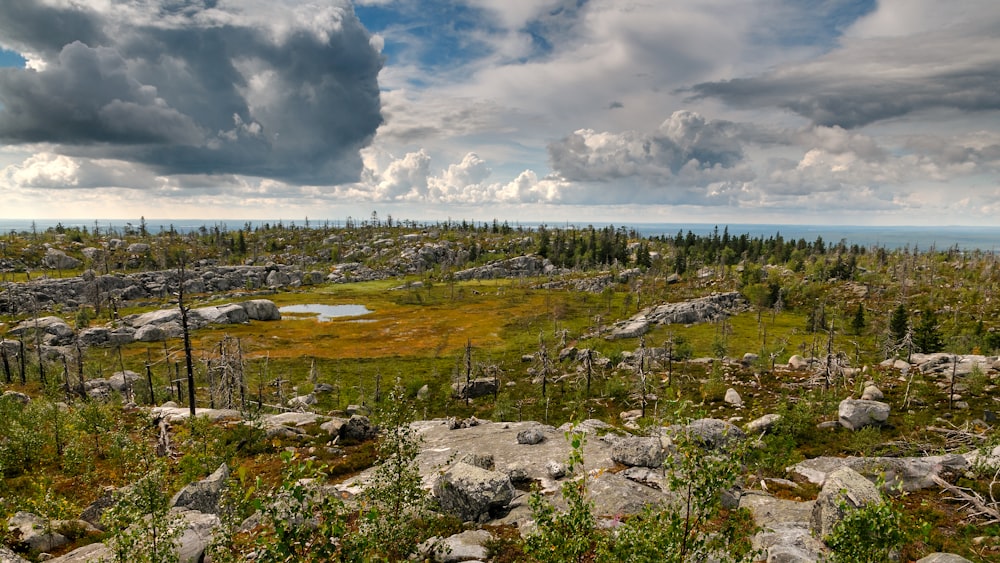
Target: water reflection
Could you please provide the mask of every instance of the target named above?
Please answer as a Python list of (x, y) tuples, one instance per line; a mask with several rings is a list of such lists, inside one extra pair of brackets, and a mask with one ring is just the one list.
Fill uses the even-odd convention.
[(282, 314), (301, 315), (316, 315), (318, 321), (326, 321), (336, 318), (362, 316), (373, 312), (363, 305), (350, 304), (346, 305), (301, 304), (280, 307), (279, 310)]

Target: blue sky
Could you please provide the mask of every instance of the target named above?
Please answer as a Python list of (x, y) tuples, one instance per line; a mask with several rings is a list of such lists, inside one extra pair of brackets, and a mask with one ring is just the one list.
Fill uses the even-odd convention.
[(323, 0), (309, 4), (288, 0), (134, 0), (75, 6), (54, 0), (0, 8), (0, 112), (0, 188), (8, 202), (0, 216), (34, 218), (56, 217), (339, 218), (379, 213), (414, 219), (466, 218), (479, 220), (782, 223), (884, 225), (994, 225), (1000, 202), (1000, 7), (990, 0), (949, 3), (932, 0), (628, 0)]

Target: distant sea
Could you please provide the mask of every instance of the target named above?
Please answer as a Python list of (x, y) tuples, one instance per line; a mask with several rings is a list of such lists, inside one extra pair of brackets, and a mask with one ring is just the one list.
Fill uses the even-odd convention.
[[(687, 223), (609, 223), (588, 222), (584, 223), (551, 222), (546, 225), (555, 228), (585, 228), (588, 224), (601, 229), (610, 224), (635, 230), (645, 236), (663, 236), (674, 237), (679, 231), (685, 234), (690, 231), (697, 235), (710, 235), (717, 227), (720, 237), (726, 227), (730, 236), (773, 237), (779, 234), (786, 240), (805, 240), (812, 243), (820, 236), (828, 246), (843, 241), (848, 245), (894, 249), (928, 250), (933, 247), (940, 250), (956, 247), (962, 250), (1000, 251), (1000, 227), (936, 226), (932, 227), (912, 226), (856, 226), (834, 225)], [(92, 232), (96, 224), (102, 231), (111, 228), (121, 231), (128, 225), (138, 229), (140, 220), (128, 220), (42, 220), (0, 219), (0, 234), (12, 232), (31, 232), (32, 226), (40, 232), (61, 223), (65, 228), (85, 227)], [(241, 229), (248, 223), (254, 228), (268, 223), (277, 224), (279, 220), (235, 220), (151, 219), (146, 221), (147, 229), (153, 233), (172, 228), (184, 234), (205, 227), (209, 229), (216, 227), (230, 231)], [(334, 227), (343, 227), (345, 220), (319, 220), (309, 219), (309, 227), (319, 227), (325, 224)], [(520, 222), (507, 220), (509, 225), (536, 228), (541, 222)], [(305, 226), (305, 221), (281, 220), (284, 225)], [(431, 224), (437, 221), (417, 222)]]

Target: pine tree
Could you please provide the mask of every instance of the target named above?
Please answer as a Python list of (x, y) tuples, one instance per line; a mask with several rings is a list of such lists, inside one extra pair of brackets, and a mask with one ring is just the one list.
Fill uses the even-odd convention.
[(919, 324), (915, 327), (913, 338), (915, 347), (923, 353), (932, 353), (941, 351), (943, 348), (943, 341), (939, 329), (936, 316), (933, 311), (928, 311), (923, 315)]
[(908, 314), (903, 304), (901, 302), (893, 312), (891, 316), (889, 325), (890, 333), (893, 343), (897, 345), (902, 342), (906, 336), (909, 326)]
[(864, 330), (866, 323), (863, 305), (859, 302), (854, 316), (852, 320), (851, 327), (853, 334), (860, 335)]

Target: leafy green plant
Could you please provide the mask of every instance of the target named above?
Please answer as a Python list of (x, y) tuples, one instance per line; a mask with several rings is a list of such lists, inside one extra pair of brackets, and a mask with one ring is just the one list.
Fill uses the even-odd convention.
[(902, 514), (891, 502), (882, 501), (869, 504), (856, 510), (848, 511), (845, 517), (835, 525), (831, 534), (824, 540), (833, 552), (832, 563), (869, 563), (890, 561), (892, 553), (903, 545), (907, 538)]
[(582, 451), (586, 436), (581, 433), (568, 433), (566, 437), (570, 440), (571, 451), (567, 466), (570, 473), (579, 470), (580, 477), (566, 482), (561, 487), (563, 498), (568, 503), (568, 510), (564, 512), (558, 511), (536, 488), (528, 500), (536, 526), (535, 531), (525, 539), (524, 552), (536, 561), (553, 563), (562, 562), (583, 561), (600, 538), (595, 530), (595, 518), (592, 512), (591, 502), (586, 498), (587, 486), (587, 475), (584, 469)]
[(756, 529), (749, 514), (744, 510), (735, 510), (724, 514), (721, 493), (732, 488), (736, 483), (747, 449), (745, 444), (733, 445), (727, 453), (704, 451), (693, 439), (682, 435), (676, 441), (676, 452), (665, 461), (669, 489), (678, 495), (677, 501), (671, 505), (659, 508), (648, 507), (640, 514), (625, 521), (616, 531), (612, 541), (601, 543), (598, 553), (598, 562), (699, 562), (709, 560), (734, 563), (755, 561), (759, 553), (753, 549), (750, 540)]
[(107, 543), (112, 552), (111, 562), (116, 563), (136, 562), (143, 563), (173, 563), (178, 561), (178, 543), (183, 527), (180, 517), (170, 512), (166, 471), (161, 460), (147, 456), (145, 470), (141, 477), (117, 496), (116, 501), (101, 517), (110, 532)]

